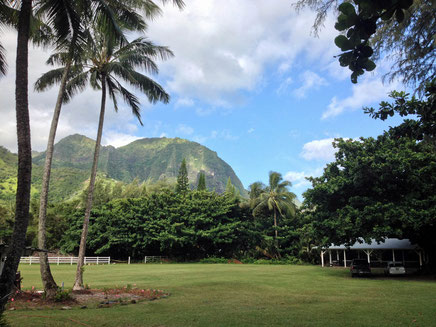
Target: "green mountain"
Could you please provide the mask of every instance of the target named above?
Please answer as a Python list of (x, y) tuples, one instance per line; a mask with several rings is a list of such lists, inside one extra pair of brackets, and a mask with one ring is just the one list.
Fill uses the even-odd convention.
[[(243, 196), (247, 195), (246, 191), (231, 167), (218, 157), (217, 153), (195, 142), (177, 138), (144, 138), (117, 149), (112, 146), (102, 146), (100, 151), (99, 168), (99, 173), (107, 178), (122, 181), (127, 183), (132, 182), (135, 178), (140, 181), (156, 182), (163, 179), (175, 183), (181, 162), (185, 157), (188, 170), (188, 176), (192, 187), (196, 187), (199, 173), (203, 172), (206, 176), (206, 184), (209, 190), (215, 189), (219, 193), (224, 192), (228, 177)], [(54, 147), (53, 166), (50, 187), (50, 200), (60, 200), (69, 198), (84, 188), (84, 183), (89, 177), (94, 153), (95, 141), (82, 135), (74, 134), (59, 141)], [(17, 155), (11, 153), (6, 149), (0, 146), (0, 200), (11, 200), (15, 192)], [(34, 194), (40, 188), (45, 157), (45, 152), (34, 154), (32, 181)]]

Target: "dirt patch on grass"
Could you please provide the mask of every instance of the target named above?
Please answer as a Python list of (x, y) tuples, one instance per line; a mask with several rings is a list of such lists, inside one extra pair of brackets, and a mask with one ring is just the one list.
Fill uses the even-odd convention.
[(132, 304), (144, 301), (152, 301), (168, 297), (170, 294), (161, 290), (151, 289), (144, 289), (124, 287), (120, 288), (88, 289), (80, 291), (62, 291), (56, 299), (50, 300), (45, 299), (43, 293), (39, 291), (19, 291), (9, 300), (8, 307), (9, 310), (31, 309), (50, 309), (48, 308), (67, 310), (77, 307), (84, 309), (99, 307), (97, 308), (109, 307), (116, 305), (123, 305)]

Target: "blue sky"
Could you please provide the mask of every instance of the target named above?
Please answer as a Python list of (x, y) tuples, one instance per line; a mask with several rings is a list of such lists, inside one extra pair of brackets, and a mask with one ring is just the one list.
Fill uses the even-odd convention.
[[(376, 106), (381, 100), (385, 100), (390, 90), (403, 88), (400, 83), (382, 84), (381, 77), (389, 68), (389, 62), (380, 62), (375, 72), (364, 76), (356, 86), (351, 83), (347, 69), (340, 67), (333, 56), (339, 52), (332, 41), (336, 35), (333, 15), (329, 16), (318, 38), (310, 34), (315, 15), (308, 10), (296, 13), (289, 0), (227, 0), (224, 6), (221, 0), (187, 0), (185, 9), (181, 11), (171, 6), (164, 7), (163, 15), (150, 23), (148, 37), (156, 43), (169, 46), (176, 55), (173, 59), (159, 63), (160, 75), (155, 77), (172, 96), (170, 105), (149, 105), (143, 96), (143, 127), (136, 123), (128, 111), (122, 108), (117, 115), (108, 107), (103, 143), (121, 146), (141, 137), (176, 137), (185, 138), (207, 146), (233, 167), (245, 187), (256, 181), (267, 183), (269, 170), (277, 171), (293, 183), (292, 190), (302, 199), (301, 195), (310, 185), (304, 177), (320, 175), (325, 164), (335, 158), (331, 142), (334, 137), (353, 138), (375, 136), (399, 121), (380, 122), (371, 119), (361, 111), (363, 106)], [(99, 98), (98, 94), (88, 89), (63, 108), (57, 140), (73, 133), (80, 133), (95, 139)], [(1, 38), (8, 51), (9, 74), (0, 80), (0, 119), (5, 122), (0, 134), (0, 144), (16, 152), (15, 120), (13, 96), (15, 33), (6, 30)], [(30, 107), (33, 149), (44, 150), (56, 94), (56, 89), (42, 94), (30, 93)], [(30, 57), (30, 83), (49, 68), (43, 64), (49, 52), (33, 48)]]

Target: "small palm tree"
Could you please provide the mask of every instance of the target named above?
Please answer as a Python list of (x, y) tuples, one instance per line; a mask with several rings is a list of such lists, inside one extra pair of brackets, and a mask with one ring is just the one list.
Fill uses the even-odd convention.
[[(268, 210), (273, 212), (274, 224), (274, 236), (276, 247), (277, 245), (278, 232), (277, 227), (277, 214), (283, 217), (286, 215), (294, 216), (296, 207), (294, 201), (296, 195), (287, 189), (291, 186), (291, 182), (282, 180), (281, 174), (276, 172), (269, 172), (269, 185), (263, 189), (258, 198), (257, 203), (253, 211), (255, 215), (260, 208), (268, 208)], [(253, 193), (258, 193), (262, 185), (255, 185), (253, 188)]]

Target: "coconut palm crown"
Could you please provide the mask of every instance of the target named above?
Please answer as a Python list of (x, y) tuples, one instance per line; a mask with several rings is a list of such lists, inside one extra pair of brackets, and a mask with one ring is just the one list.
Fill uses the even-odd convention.
[[(254, 207), (253, 212), (255, 216), (261, 209), (268, 208), (268, 210), (273, 212), (275, 235), (276, 242), (278, 237), (277, 224), (277, 213), (284, 218), (286, 215), (295, 216), (295, 205), (294, 200), (297, 196), (295, 194), (289, 191), (288, 187), (291, 187), (291, 182), (282, 180), (282, 174), (275, 172), (269, 172), (269, 183), (267, 187), (263, 189), (257, 199), (257, 203)], [(259, 187), (262, 185), (256, 185), (252, 187), (259, 193)]]

